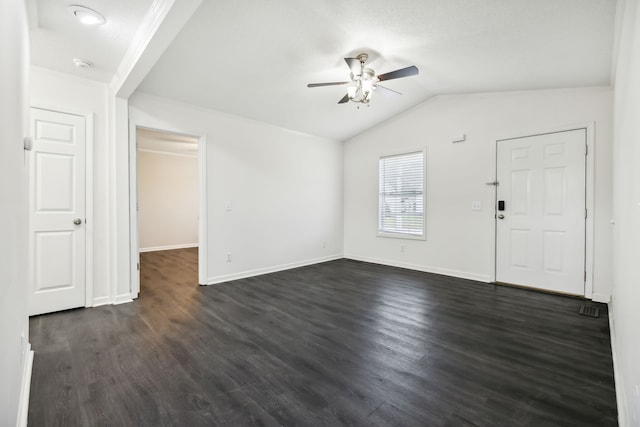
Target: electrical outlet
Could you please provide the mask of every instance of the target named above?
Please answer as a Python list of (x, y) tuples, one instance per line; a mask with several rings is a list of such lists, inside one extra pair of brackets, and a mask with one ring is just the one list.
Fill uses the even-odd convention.
[(481, 211), (482, 207), (482, 205), (481, 201), (472, 201), (471, 206), (472, 211)]
[(231, 262), (232, 260), (232, 253), (230, 252), (229, 251), (226, 255), (226, 262)]
[(405, 251), (405, 247), (404, 245), (400, 245), (400, 252), (404, 252)]

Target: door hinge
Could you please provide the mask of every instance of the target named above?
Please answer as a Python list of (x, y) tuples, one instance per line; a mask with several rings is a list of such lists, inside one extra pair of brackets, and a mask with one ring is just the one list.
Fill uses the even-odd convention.
[(584, 280), (586, 283), (587, 277), (587, 273), (585, 270), (584, 275)]
[(137, 263), (137, 269), (139, 272), (140, 268), (140, 263)]
[(585, 209), (585, 219), (587, 219), (588, 213), (587, 209)]
[(588, 155), (588, 145), (585, 145), (585, 155)]

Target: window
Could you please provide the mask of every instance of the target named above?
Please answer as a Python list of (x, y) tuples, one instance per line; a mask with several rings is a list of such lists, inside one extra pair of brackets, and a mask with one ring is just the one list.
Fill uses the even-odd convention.
[(381, 157), (379, 161), (379, 216), (378, 235), (408, 238), (424, 238), (424, 152), (419, 151), (404, 154)]

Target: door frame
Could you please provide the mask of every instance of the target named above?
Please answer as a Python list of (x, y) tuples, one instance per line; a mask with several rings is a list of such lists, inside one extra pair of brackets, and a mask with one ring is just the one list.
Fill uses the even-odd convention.
[(198, 139), (198, 202), (199, 208), (198, 231), (198, 283), (202, 285), (207, 283), (208, 272), (207, 267), (207, 205), (207, 184), (206, 156), (207, 150), (206, 135), (199, 135), (195, 132), (186, 131), (179, 129), (169, 128), (166, 124), (160, 125), (148, 122), (135, 116), (130, 109), (129, 124), (129, 160), (130, 230), (130, 279), (131, 299), (136, 299), (140, 292), (139, 249), (139, 235), (137, 202), (138, 198), (138, 171), (137, 148), (137, 137), (136, 130), (140, 128), (169, 133), (191, 136)]
[[(94, 248), (93, 244), (94, 200), (93, 194), (94, 180), (94, 113), (90, 113), (77, 111), (62, 107), (36, 103), (29, 106), (29, 122), (31, 125), (31, 109), (38, 109), (83, 117), (85, 121), (85, 225), (85, 272), (84, 276), (85, 290), (85, 307), (94, 307), (93, 292), (93, 258)], [(29, 265), (30, 276), (32, 265)], [(29, 248), (33, 242), (29, 240)], [(32, 167), (31, 161), (28, 167)], [(30, 170), (28, 176), (30, 180)]]
[[(569, 125), (510, 132), (494, 136), (491, 141), (491, 149), (493, 150), (491, 175), (494, 181), (497, 181), (497, 150), (499, 141), (510, 139), (515, 139), (584, 129), (586, 133), (586, 139), (587, 153), (585, 166), (586, 170), (585, 179), (585, 201), (587, 212), (587, 217), (585, 221), (585, 269), (586, 275), (584, 293), (584, 298), (593, 299), (594, 233), (594, 220), (595, 166), (595, 122), (588, 122), (573, 125)], [(494, 205), (492, 227), (493, 237), (491, 251), (493, 264), (490, 269), (491, 273), (490, 280), (495, 283), (497, 270), (497, 226), (496, 222), (497, 208), (497, 188), (493, 187), (494, 198), (493, 205)]]

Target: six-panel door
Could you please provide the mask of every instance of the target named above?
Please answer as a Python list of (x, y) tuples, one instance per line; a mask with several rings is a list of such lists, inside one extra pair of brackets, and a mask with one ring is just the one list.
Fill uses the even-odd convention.
[(29, 154), (30, 264), (29, 314), (33, 315), (84, 306), (85, 302), (85, 117), (32, 108), (30, 122), (34, 142), (33, 149)]
[(568, 131), (497, 141), (497, 202), (504, 201), (504, 210), (497, 210), (496, 227), (496, 281), (506, 283), (533, 287), (567, 294), (584, 295), (585, 247), (585, 175), (586, 129)]

